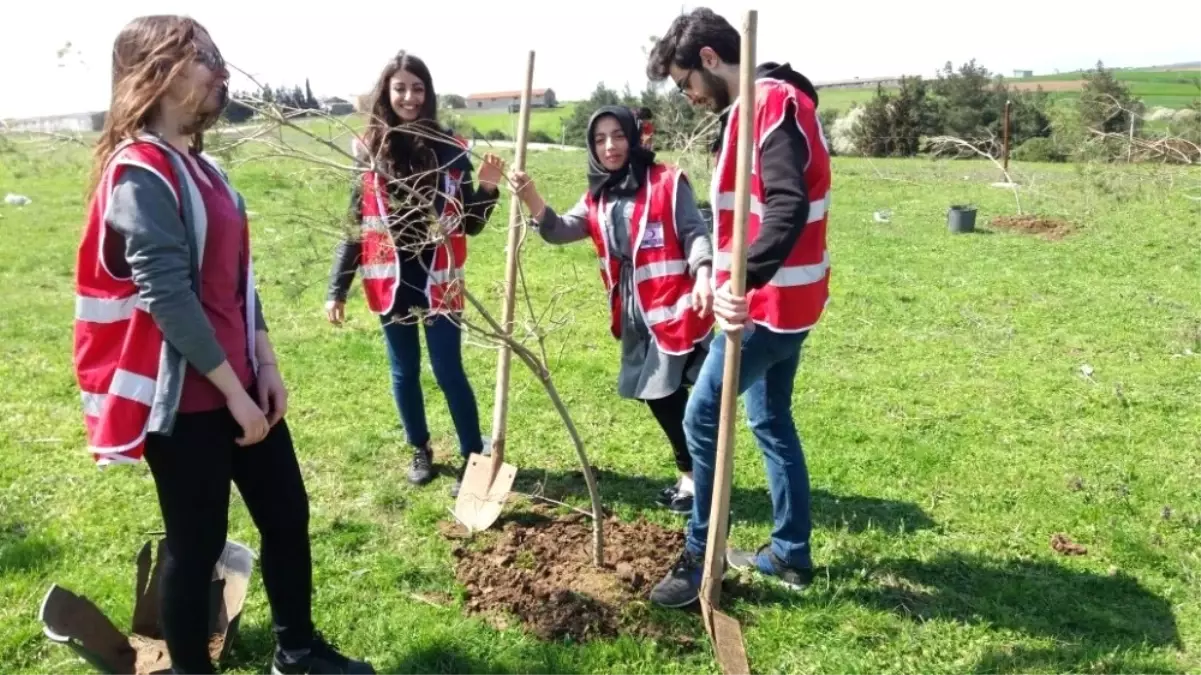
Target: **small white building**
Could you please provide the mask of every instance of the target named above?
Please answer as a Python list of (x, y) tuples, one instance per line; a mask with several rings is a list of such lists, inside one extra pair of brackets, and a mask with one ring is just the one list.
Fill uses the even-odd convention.
[(338, 116), (351, 114), (355, 112), (355, 105), (351, 102), (340, 97), (327, 97), (320, 100), (321, 109), (328, 114)]
[(4, 120), (3, 127), (9, 131), (39, 132), (43, 133), (66, 132), (92, 132), (102, 130), (107, 112), (96, 112), (76, 113)]
[[(500, 91), (470, 94), (465, 100), (467, 110), (514, 110), (519, 109), (522, 91)], [(543, 89), (532, 89), (530, 105), (535, 108), (546, 107), (554, 107), (558, 104), (552, 89), (547, 88)]]
[(1033, 70), (1014, 70), (1012, 75), (1016, 78), (1029, 78), (1033, 76)]

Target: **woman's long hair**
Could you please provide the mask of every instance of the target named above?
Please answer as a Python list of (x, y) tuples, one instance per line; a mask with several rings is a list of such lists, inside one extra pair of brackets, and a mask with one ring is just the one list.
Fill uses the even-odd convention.
[[(391, 180), (402, 180), (409, 188), (430, 199), (438, 187), (437, 169), (439, 165), (433, 139), (442, 135), (437, 123), (437, 97), (430, 72), (425, 62), (416, 56), (401, 51), (389, 61), (380, 74), (371, 95), (370, 117), (364, 136), (366, 151), (376, 167)], [(421, 80), (425, 88), (425, 97), (416, 121), (407, 123), (402, 121), (392, 107), (390, 96), (392, 76), (401, 71), (408, 72)]]
[[(208, 33), (199, 23), (188, 17), (173, 15), (153, 15), (136, 18), (125, 26), (115, 40), (112, 53), (112, 94), (102, 133), (94, 149), (90, 189), (96, 188), (110, 155), (118, 144), (137, 135), (140, 130), (152, 122), (159, 103), (173, 82), (197, 57), (196, 36)], [(202, 149), (203, 131), (209, 124), (201, 123), (193, 138), (193, 148)]]

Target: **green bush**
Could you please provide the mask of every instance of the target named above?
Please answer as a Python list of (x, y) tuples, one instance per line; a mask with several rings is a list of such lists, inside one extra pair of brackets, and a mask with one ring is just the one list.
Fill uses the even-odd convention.
[(486, 140), (495, 141), (500, 141), (511, 140), (505, 132), (499, 129), (489, 129), (484, 136)]
[(1053, 139), (1045, 137), (1035, 137), (1028, 139), (1013, 151), (1012, 158), (1017, 161), (1032, 162), (1065, 162), (1067, 158)]
[(527, 140), (530, 142), (554, 144), (558, 143), (558, 140), (552, 137), (544, 130), (539, 129), (530, 131)]

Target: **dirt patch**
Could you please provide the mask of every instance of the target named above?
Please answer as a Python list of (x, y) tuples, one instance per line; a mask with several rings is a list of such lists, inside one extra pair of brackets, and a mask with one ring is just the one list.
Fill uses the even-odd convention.
[(580, 514), (506, 523), (496, 539), (481, 548), (461, 545), (454, 550), (457, 578), (467, 587), (467, 612), (487, 616), (502, 626), (512, 616), (536, 636), (547, 640), (570, 639), (578, 642), (627, 634), (665, 638), (664, 631), (639, 617), (644, 615), (649, 592), (672, 565), (683, 546), (683, 532), (678, 528), (671, 530), (643, 521), (625, 523), (609, 517), (605, 526), (605, 566), (598, 568), (591, 563), (592, 535), (591, 522)]
[(152, 639), (137, 635), (129, 636), (129, 642), (136, 652), (135, 671), (136, 675), (148, 675), (170, 667), (170, 659), (165, 641)]
[(1051, 539), (1051, 545), (1052, 549), (1061, 554), (1070, 556), (1083, 555), (1087, 554), (1087, 548), (1075, 542), (1067, 535), (1063, 533), (1055, 533)]
[[(128, 637), (129, 644), (136, 652), (135, 668), (134, 673), (138, 675), (152, 675), (164, 672), (169, 672), (171, 665), (170, 655), (165, 641), (135, 634)], [(209, 651), (210, 657), (215, 662), (219, 660), (224, 649), (225, 639), (223, 635), (211, 635), (209, 642)]]
[(999, 216), (990, 221), (993, 228), (1035, 235), (1051, 240), (1060, 240), (1075, 230), (1074, 225), (1062, 220), (1031, 215), (1022, 216)]

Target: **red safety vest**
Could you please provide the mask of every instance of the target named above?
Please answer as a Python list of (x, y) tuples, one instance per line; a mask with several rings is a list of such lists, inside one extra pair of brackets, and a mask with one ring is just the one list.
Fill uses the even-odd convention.
[[(182, 210), (181, 199), (192, 199), (194, 232), (202, 261), (205, 237), (203, 206), (190, 176), (185, 173), (182, 184), (169, 156), (178, 152), (151, 136), (120, 144), (110, 157), (91, 201), (77, 256), (75, 275), (74, 368), (81, 395), (89, 451), (98, 465), (137, 462), (142, 456), (151, 410), (167, 374), (166, 343), (155, 320), (141, 302), (133, 279), (112, 273), (105, 258), (106, 237), (117, 236), (105, 222), (109, 199), (123, 166), (134, 165), (150, 170), (167, 184)], [(247, 259), (244, 263), (248, 292), (254, 292), (254, 279), (249, 257), (249, 232), (244, 226)], [(248, 345), (253, 356), (254, 334), (253, 301), (248, 299)], [(181, 357), (179, 377), (181, 387), (187, 363)], [(235, 204), (239, 200), (236, 192), (226, 183)], [(108, 249), (122, 251), (120, 243)]]
[[(687, 257), (675, 227), (676, 184), (685, 175), (678, 168), (656, 163), (649, 171), (635, 198), (633, 213), (629, 220), (629, 240), (633, 246), (634, 281), (637, 306), (659, 349), (666, 354), (687, 354), (710, 332), (714, 322), (712, 313), (703, 318), (691, 307), (691, 296), (694, 280), (689, 274)], [(607, 206), (603, 197), (599, 203), (587, 192), (585, 199), (587, 206), (588, 229), (599, 259), (601, 277), (610, 298), (611, 331), (615, 338), (621, 336), (621, 300), (614, 291), (620, 272), (620, 262), (610, 255), (607, 232)]]
[[(771, 77), (756, 80), (755, 127), (750, 211), (747, 226), (747, 245), (757, 237), (764, 210), (764, 187), (759, 169), (762, 142), (780, 124), (793, 122), (785, 116), (790, 102), (796, 111), (795, 122), (808, 141), (810, 158), (803, 171), (810, 201), (808, 223), (780, 268), (765, 286), (748, 292), (749, 314), (754, 322), (777, 332), (792, 333), (808, 330), (818, 323), (828, 299), (830, 260), (826, 245), (827, 217), (830, 197), (831, 175), (829, 155), (812, 100), (792, 84)], [(739, 108), (736, 100), (726, 125), (711, 187), (711, 201), (714, 210), (717, 251), (715, 262), (715, 282), (719, 286), (730, 278), (739, 116)]]
[[(384, 177), (374, 172), (365, 172), (363, 176), (363, 190), (361, 232), (362, 246), (360, 270), (367, 304), (372, 312), (381, 315), (391, 312), (400, 283), (400, 257), (387, 224), (389, 197)], [(465, 308), (461, 290), (464, 286), (464, 267), (467, 256), (467, 240), (462, 227), (462, 211), (459, 204), (463, 171), (456, 169), (442, 171), (443, 181), (444, 205), (438, 220), (446, 234), (437, 245), (424, 290), (431, 314), (446, 314), (460, 312)], [(466, 140), (456, 136), (456, 140), (466, 149)]]

